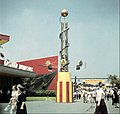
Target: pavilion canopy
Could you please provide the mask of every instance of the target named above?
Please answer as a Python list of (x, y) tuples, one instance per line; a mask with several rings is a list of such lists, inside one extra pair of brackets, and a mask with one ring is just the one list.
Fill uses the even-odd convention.
[(34, 77), (32, 78), (36, 77), (36, 73), (34, 72), (26, 71), (18, 69), (5, 66), (1, 65), (0, 66), (0, 77), (21, 77), (22, 79), (22, 77), (26, 78), (24, 77), (28, 78), (32, 77), (30, 78)]
[(4, 44), (9, 41), (10, 37), (9, 35), (0, 34), (0, 46)]

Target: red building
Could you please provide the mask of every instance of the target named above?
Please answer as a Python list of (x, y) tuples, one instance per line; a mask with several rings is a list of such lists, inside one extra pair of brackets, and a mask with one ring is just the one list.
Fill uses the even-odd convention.
[[(50, 57), (36, 59), (23, 61), (15, 63), (11, 62), (7, 60), (0, 60), (0, 88), (6, 87), (8, 88), (15, 84), (19, 83), (23, 83), (20, 80), (24, 78), (35, 78), (37, 79), (38, 77), (40, 81), (41, 79), (39, 86), (43, 83), (43, 82), (47, 84), (46, 87), (46, 89), (51, 90), (56, 90), (56, 86), (58, 71), (58, 56), (54, 56)], [(49, 63), (51, 65), (51, 69), (49, 69), (47, 63)], [(2, 56), (4, 56), (3, 54)]]
[[(51, 74), (55, 72), (56, 74), (49, 85), (47, 89), (50, 90), (56, 90), (57, 77), (58, 73), (58, 56), (54, 56), (50, 57), (42, 58), (37, 59), (29, 60), (18, 62), (16, 63), (20, 64), (32, 67), (33, 68), (33, 72), (37, 73), (36, 74), (36, 76), (41, 76)], [(49, 70), (47, 63), (50, 63), (51, 67), (52, 65), (52, 70)]]

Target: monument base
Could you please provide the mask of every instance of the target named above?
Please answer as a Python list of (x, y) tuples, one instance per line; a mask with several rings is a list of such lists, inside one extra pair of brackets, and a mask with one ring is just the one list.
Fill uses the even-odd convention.
[(71, 76), (70, 72), (59, 72), (58, 75), (57, 87), (57, 91), (56, 102), (71, 103), (73, 102), (73, 85), (71, 80)]

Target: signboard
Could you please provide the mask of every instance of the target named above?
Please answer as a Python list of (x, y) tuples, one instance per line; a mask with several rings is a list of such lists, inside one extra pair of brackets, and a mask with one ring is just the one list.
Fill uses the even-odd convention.
[(104, 80), (96, 79), (91, 79), (87, 80), (84, 80), (82, 81), (88, 84), (96, 84), (100, 82), (104, 82)]
[(4, 66), (6, 66), (19, 69), (33, 72), (33, 68), (31, 67), (19, 64), (7, 61), (8, 60), (4, 60)]

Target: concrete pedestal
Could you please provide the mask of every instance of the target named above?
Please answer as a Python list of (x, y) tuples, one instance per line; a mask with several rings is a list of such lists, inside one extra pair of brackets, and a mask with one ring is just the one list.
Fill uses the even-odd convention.
[(56, 102), (71, 103), (73, 102), (73, 85), (71, 80), (71, 76), (70, 72), (59, 72), (58, 75), (57, 87), (57, 91)]

